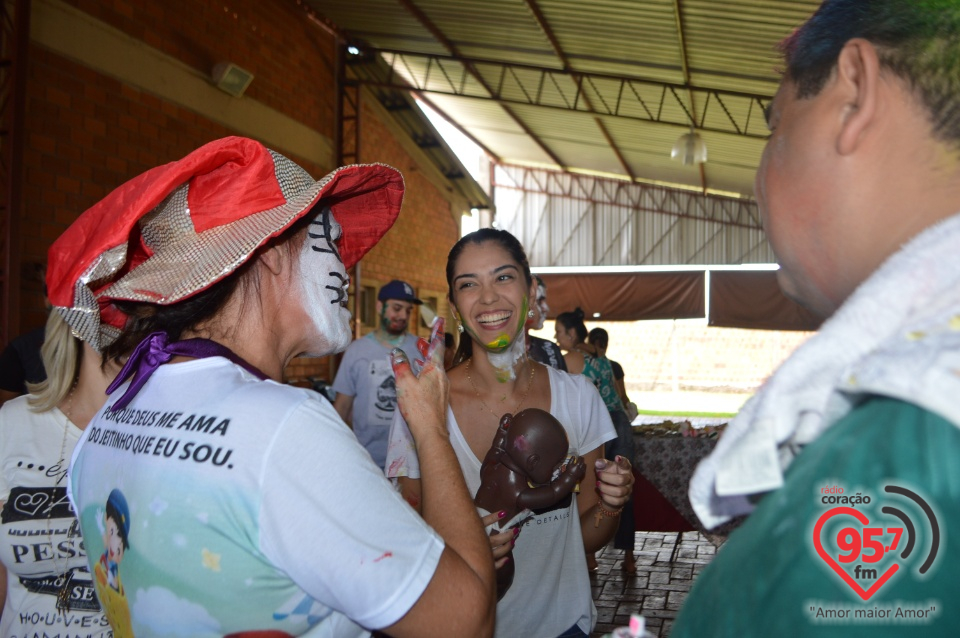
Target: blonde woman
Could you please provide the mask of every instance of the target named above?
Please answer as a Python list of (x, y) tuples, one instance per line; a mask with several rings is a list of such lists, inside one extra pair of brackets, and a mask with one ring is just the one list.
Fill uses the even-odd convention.
[(29, 387), (30, 393), (6, 402), (0, 410), (0, 557), (3, 573), (4, 601), (0, 635), (68, 634), (72, 627), (84, 627), (87, 634), (97, 638), (108, 638), (112, 632), (96, 598), (77, 521), (67, 497), (66, 481), (67, 465), (77, 442), (92, 417), (106, 400), (105, 390), (119, 368), (112, 362), (102, 367), (98, 352), (72, 334), (69, 326), (57, 312), (49, 314), (42, 354), (47, 380)]

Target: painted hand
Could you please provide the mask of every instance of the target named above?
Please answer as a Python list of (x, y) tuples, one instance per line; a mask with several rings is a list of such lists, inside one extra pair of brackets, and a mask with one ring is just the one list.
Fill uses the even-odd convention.
[(413, 372), (406, 354), (397, 347), (391, 353), (391, 361), (395, 377), (398, 406), (415, 440), (419, 442), (423, 436), (431, 432), (439, 433), (446, 439), (446, 409), (448, 400), (449, 382), (442, 365), (442, 346), (443, 340), (441, 331), (439, 354), (440, 360), (436, 362), (435, 353), (427, 349), (430, 353), (418, 378)]
[(417, 344), (417, 348), (422, 359), (417, 359), (416, 363), (422, 368), (428, 360), (432, 360), (436, 365), (442, 367), (444, 356), (444, 332), (445, 320), (442, 318), (437, 318), (432, 329), (429, 339), (420, 338)]

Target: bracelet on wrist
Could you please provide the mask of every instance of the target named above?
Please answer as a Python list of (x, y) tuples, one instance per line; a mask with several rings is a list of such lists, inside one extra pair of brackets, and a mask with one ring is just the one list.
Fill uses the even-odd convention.
[(613, 518), (619, 517), (623, 510), (623, 506), (614, 510), (607, 510), (604, 506), (602, 498), (597, 501), (597, 512), (595, 516), (595, 528), (599, 526), (601, 521), (604, 517)]

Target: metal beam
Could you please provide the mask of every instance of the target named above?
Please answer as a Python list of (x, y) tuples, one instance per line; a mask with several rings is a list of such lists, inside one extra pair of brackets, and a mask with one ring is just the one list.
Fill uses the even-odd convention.
[[(455, 59), (463, 61), (464, 69), (489, 92), (493, 92), (491, 87), (487, 85), (483, 76), (468, 62), (463, 58), (455, 44), (430, 20), (428, 16), (415, 5), (412, 0), (398, 0), (399, 4), (412, 14)], [(566, 165), (560, 159), (529, 127), (506, 103), (500, 103), (501, 107), (515, 122), (541, 149), (556, 164), (566, 170)]]
[[(564, 198), (596, 205), (626, 207), (635, 212), (656, 213), (674, 217), (714, 222), (726, 226), (763, 230), (756, 203), (752, 199), (725, 197), (658, 185), (582, 175), (575, 173), (563, 173), (564, 181), (569, 181), (566, 188), (552, 177), (557, 172), (546, 169), (501, 163), (497, 165), (515, 175), (510, 182), (495, 182), (497, 188)], [(536, 182), (537, 188), (521, 186), (529, 180), (522, 177), (516, 177), (517, 173)], [(610, 188), (598, 189), (589, 185), (598, 182), (609, 184)]]
[[(674, 13), (676, 22), (678, 37), (678, 41), (684, 85), (690, 86), (690, 77), (688, 63), (681, 4), (681, 0), (674, 0)], [(705, 194), (707, 191), (707, 184), (704, 165), (701, 161), (698, 165), (702, 189)], [(690, 104), (692, 119), (696, 122), (696, 104), (693, 98), (693, 94), (689, 91), (688, 96)], [(709, 95), (707, 102), (709, 104)]]
[[(761, 113), (773, 98), (766, 95), (697, 87), (688, 83), (678, 84), (496, 61), (383, 49), (366, 48), (363, 53), (368, 56), (379, 55), (387, 64), (380, 77), (360, 78), (361, 82), (373, 86), (495, 101), (505, 107), (511, 104), (552, 108), (630, 120), (671, 124), (688, 129), (693, 126), (701, 130), (765, 140), (769, 133)], [(680, 98), (684, 94), (701, 98), (704, 102), (717, 100), (724, 112), (726, 118), (709, 127), (692, 112), (686, 101)], [(592, 109), (585, 104), (585, 97), (591, 100)], [(545, 86), (552, 87), (552, 91), (543, 91)]]
[[(564, 70), (571, 73), (573, 77), (579, 79), (576, 73), (574, 73), (568, 59), (557, 38), (541, 10), (536, 0), (525, 0), (528, 7), (531, 11), (540, 29), (544, 33), (562, 64)], [(606, 126), (600, 117), (596, 117), (595, 121), (601, 133), (620, 163), (624, 171), (631, 179), (635, 180), (636, 176), (609, 132)], [(596, 112), (589, 95), (584, 94), (585, 103), (590, 110)]]

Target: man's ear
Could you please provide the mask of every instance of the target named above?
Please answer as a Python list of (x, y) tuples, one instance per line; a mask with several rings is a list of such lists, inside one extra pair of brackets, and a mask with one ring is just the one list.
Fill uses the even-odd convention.
[(834, 80), (843, 100), (840, 127), (836, 142), (836, 151), (842, 155), (848, 155), (856, 151), (876, 118), (881, 89), (879, 56), (873, 44), (861, 38), (853, 38), (845, 44), (838, 57)]
[(382, 314), (383, 306), (383, 302), (379, 300), (377, 300), (375, 306), (375, 311), (377, 316), (379, 316)]

